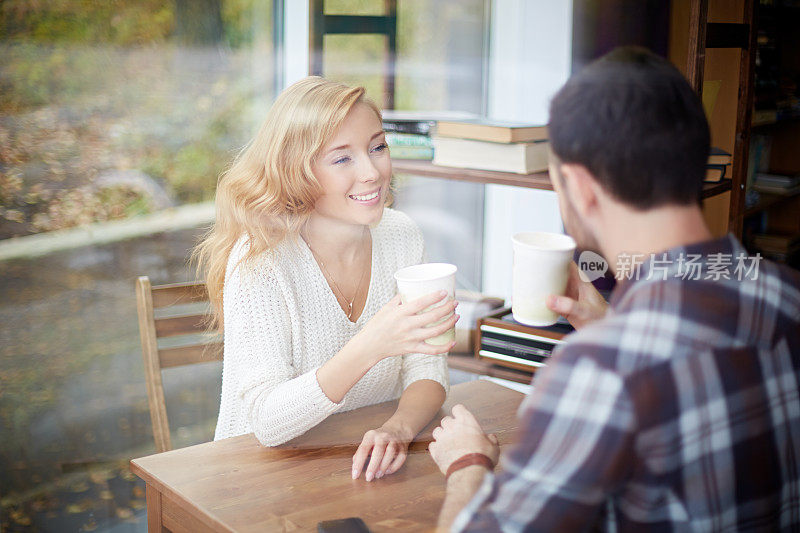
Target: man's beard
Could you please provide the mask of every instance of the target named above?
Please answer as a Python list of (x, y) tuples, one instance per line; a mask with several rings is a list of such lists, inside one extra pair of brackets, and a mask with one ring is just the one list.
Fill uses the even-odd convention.
[(565, 194), (565, 211), (562, 215), (562, 220), (566, 233), (570, 235), (576, 242), (578, 251), (592, 251), (602, 255), (599, 243), (593, 232), (586, 225), (578, 214), (571, 201), (569, 196)]

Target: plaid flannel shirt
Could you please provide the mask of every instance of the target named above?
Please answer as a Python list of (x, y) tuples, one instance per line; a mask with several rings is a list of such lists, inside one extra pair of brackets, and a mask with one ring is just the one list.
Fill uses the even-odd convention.
[[(735, 268), (747, 253), (732, 236), (668, 251), (641, 264), (638, 280), (622, 281), (613, 293), (607, 317), (572, 334), (536, 378), (534, 391), (520, 406), (520, 442), (503, 455), (498, 473), (486, 475), (481, 488), (453, 524), (454, 531), (571, 531), (598, 525), (607, 530), (637, 531), (800, 530), (800, 275), (765, 260), (745, 279)], [(719, 264), (730, 261), (727, 279)], [(694, 272), (687, 275), (689, 258), (694, 258)]]

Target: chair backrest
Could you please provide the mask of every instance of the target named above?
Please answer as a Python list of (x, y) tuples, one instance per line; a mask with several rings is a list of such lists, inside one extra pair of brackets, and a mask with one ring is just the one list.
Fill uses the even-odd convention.
[[(141, 276), (136, 283), (137, 307), (148, 400), (156, 449), (158, 453), (172, 449), (161, 371), (165, 368), (222, 360), (223, 351), (220, 336), (206, 335), (209, 316), (208, 304), (199, 312), (176, 314), (156, 318), (156, 309), (168, 313), (169, 309), (178, 306), (193, 307), (187, 304), (209, 303), (205, 282), (194, 282), (152, 286), (147, 276)], [(190, 340), (173, 347), (159, 347), (159, 338), (182, 336), (191, 335)]]

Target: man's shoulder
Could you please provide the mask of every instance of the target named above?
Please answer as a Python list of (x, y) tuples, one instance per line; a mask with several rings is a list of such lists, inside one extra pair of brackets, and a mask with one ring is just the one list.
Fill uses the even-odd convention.
[(769, 348), (778, 334), (800, 333), (800, 274), (784, 266), (765, 260), (756, 278), (743, 280), (686, 280), (671, 278), (665, 280), (638, 282), (626, 292), (623, 300), (602, 319), (570, 334), (560, 352), (565, 360), (581, 357), (592, 357), (602, 366), (627, 373), (677, 357), (709, 349), (725, 349), (745, 343), (757, 348)]
[(676, 311), (675, 303), (655, 302), (656, 295), (651, 294), (646, 305), (633, 304), (620, 311), (610, 309), (604, 318), (589, 324), (565, 337), (565, 343), (559, 351), (558, 357), (566, 362), (589, 358), (601, 367), (624, 375), (659, 364), (681, 352), (691, 351), (694, 341), (691, 337), (698, 326)]
[(707, 274), (699, 279), (686, 279), (676, 276), (661, 280), (637, 281), (625, 295), (617, 307), (619, 311), (632, 317), (648, 316), (651, 320), (648, 326), (655, 328), (656, 333), (669, 329), (683, 328), (683, 337), (712, 343), (729, 338), (750, 342), (756, 334), (763, 336), (765, 342), (771, 333), (761, 326), (757, 333), (748, 329), (761, 321), (772, 322), (774, 316), (781, 326), (790, 323), (800, 326), (800, 273), (786, 266), (759, 257), (753, 270), (743, 274), (730, 272), (719, 278)]
[(781, 310), (789, 313), (800, 321), (800, 272), (797, 271), (784, 264), (780, 264), (770, 261), (766, 261), (766, 277), (764, 284), (777, 290), (781, 296)]

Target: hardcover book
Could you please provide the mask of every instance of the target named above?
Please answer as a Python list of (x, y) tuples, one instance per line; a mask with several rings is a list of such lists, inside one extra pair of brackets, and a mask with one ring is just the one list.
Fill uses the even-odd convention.
[(390, 146), (390, 155), (392, 159), (417, 160), (431, 160), (433, 157), (433, 147), (401, 145)]
[(546, 141), (529, 143), (498, 143), (446, 137), (433, 136), (434, 151), (433, 164), (444, 166), (516, 173), (521, 174), (527, 174), (548, 170), (549, 145)]
[(718, 182), (724, 177), (725, 177), (727, 165), (709, 164), (706, 167), (705, 182)]
[(528, 124), (482, 119), (452, 121), (440, 120), (436, 127), (436, 135), (441, 136), (504, 143), (529, 142), (546, 140), (548, 138), (547, 125)]
[(429, 135), (439, 119), (440, 120), (465, 120), (477, 117), (473, 113), (442, 111), (410, 111), (382, 110), (382, 117), (383, 127), (386, 132), (425, 135)]
[(707, 161), (707, 165), (727, 165), (731, 163), (732, 159), (731, 154), (720, 148), (716, 147), (712, 147)]

